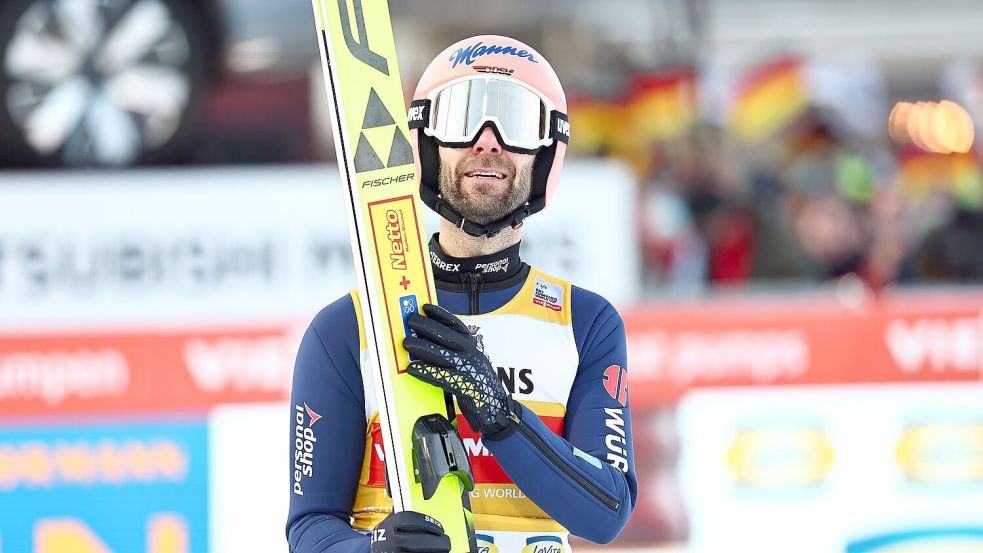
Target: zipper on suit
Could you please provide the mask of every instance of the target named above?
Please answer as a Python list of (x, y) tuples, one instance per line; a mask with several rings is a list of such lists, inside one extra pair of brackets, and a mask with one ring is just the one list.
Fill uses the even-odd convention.
[(597, 500), (613, 511), (618, 511), (620, 504), (617, 499), (613, 497), (594, 483), (581, 475), (567, 465), (559, 455), (539, 436), (531, 429), (522, 424), (520, 417), (515, 412), (509, 412), (509, 418), (517, 424), (518, 429), (533, 445), (536, 449), (542, 453), (567, 476), (578, 484)]
[(476, 315), (480, 314), (479, 307), (479, 297), (480, 287), (482, 280), (482, 275), (479, 273), (472, 272), (467, 274), (469, 278), (469, 286), (468, 290), (469, 302), (469, 315)]

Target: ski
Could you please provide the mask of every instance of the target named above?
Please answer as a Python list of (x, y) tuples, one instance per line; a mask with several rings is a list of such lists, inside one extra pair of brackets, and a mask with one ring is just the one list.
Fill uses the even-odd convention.
[(415, 510), (438, 520), (451, 539), (453, 553), (476, 550), (468, 493), (473, 486), (467, 453), (455, 428), (447, 420), (449, 404), (441, 391), (404, 373), (409, 359), (401, 344), (408, 331), (404, 319), (424, 303), (437, 303), (416, 174), (387, 0), (312, 0), (326, 89), (332, 119), (338, 163), (345, 191), (351, 243), (356, 267), (360, 307), (367, 346), (377, 362), (371, 369), (385, 452), (386, 481), (395, 511)]

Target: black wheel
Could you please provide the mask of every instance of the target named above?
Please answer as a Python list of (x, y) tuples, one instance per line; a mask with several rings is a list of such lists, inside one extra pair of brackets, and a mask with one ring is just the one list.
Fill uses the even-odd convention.
[(209, 82), (212, 51), (209, 30), (188, 0), (4, 0), (0, 5), (0, 160), (6, 165), (114, 166), (163, 161), (177, 150), (187, 133)]

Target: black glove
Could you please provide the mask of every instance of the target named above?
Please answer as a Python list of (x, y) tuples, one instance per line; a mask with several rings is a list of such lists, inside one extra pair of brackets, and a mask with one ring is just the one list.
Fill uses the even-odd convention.
[(415, 511), (403, 511), (389, 514), (371, 533), (371, 553), (396, 553), (400, 552), (419, 553), (450, 553), (450, 540), (440, 523), (431, 517)]
[(407, 318), (408, 325), (418, 335), (405, 338), (403, 343), (406, 350), (418, 359), (408, 364), (408, 372), (417, 378), (446, 390), (455, 396), (462, 413), (472, 428), (490, 439), (500, 439), (512, 433), (517, 428), (519, 417), (515, 414), (517, 406), (507, 393), (489, 359), (480, 349), (476, 338), (462, 321), (442, 307), (432, 304), (426, 304), (421, 307), (427, 318), (415, 312)]

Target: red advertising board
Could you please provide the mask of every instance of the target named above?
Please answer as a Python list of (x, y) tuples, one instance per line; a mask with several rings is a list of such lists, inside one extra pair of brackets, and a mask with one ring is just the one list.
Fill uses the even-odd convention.
[(693, 387), (913, 382), (922, 381), (980, 381), (983, 376), (983, 292), (958, 293), (911, 293), (884, 297), (861, 304), (844, 304), (837, 300), (760, 298), (708, 301), (692, 304), (651, 305), (622, 310), (628, 335), (631, 400), (636, 407), (674, 401), (680, 394)]
[[(685, 391), (697, 387), (983, 380), (983, 292), (954, 294), (900, 294), (849, 307), (833, 299), (753, 298), (703, 301), (690, 304), (650, 304), (621, 309), (628, 335), (631, 402), (638, 408), (674, 402)], [(205, 409), (215, 404), (285, 400), (289, 395), (292, 368), (304, 323), (280, 323), (231, 328), (157, 330), (0, 335), (0, 417), (190, 409)]]
[(295, 326), (284, 324), (232, 329), (87, 333), (70, 333), (0, 336), (0, 417), (167, 410), (199, 410), (221, 403), (280, 401), (288, 398), (293, 362), (300, 341)]

